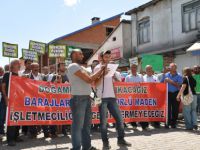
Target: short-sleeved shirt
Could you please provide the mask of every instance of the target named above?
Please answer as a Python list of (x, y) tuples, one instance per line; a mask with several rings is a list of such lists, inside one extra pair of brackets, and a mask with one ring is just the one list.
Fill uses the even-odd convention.
[[(177, 84), (181, 85), (183, 80), (181, 75), (178, 73), (177, 73), (174, 75), (173, 75), (169, 72), (164, 75), (162, 80), (160, 81), (163, 82), (164, 82), (165, 79), (168, 78), (176, 83), (179, 83)], [(180, 89), (169, 83), (168, 84), (168, 92), (173, 92), (171, 93), (178, 92)]]
[(193, 77), (196, 81), (196, 85), (195, 90), (197, 94), (200, 94), (200, 74), (196, 74), (198, 75), (193, 75)]
[(69, 79), (69, 83), (71, 84), (71, 91), (72, 95), (90, 95), (91, 93), (91, 85), (88, 83), (87, 83), (83, 80), (74, 74), (78, 71), (85, 72), (83, 73), (88, 73), (86, 69), (86, 68), (83, 67), (76, 63), (73, 63), (68, 66), (68, 71), (67, 75)]
[(143, 77), (141, 74), (138, 74), (135, 76), (131, 74), (127, 76), (126, 75), (125, 82), (130, 82), (137, 83), (144, 82)]
[(147, 74), (143, 76), (144, 83), (145, 82), (150, 83), (159, 82), (158, 78), (155, 76), (154, 75), (150, 76), (148, 76)]
[[(189, 81), (189, 84), (193, 95), (197, 94), (196, 93), (195, 89), (196, 85), (196, 80), (191, 76), (188, 77)], [(183, 83), (181, 84), (186, 84), (186, 87), (183, 94), (186, 95), (188, 94), (188, 81), (186, 77), (183, 77)]]
[[(97, 86), (97, 96), (101, 98), (113, 98), (117, 97), (115, 95), (113, 84), (113, 77), (111, 76), (104, 76), (102, 80), (101, 79), (101, 83)], [(101, 68), (102, 64), (100, 64), (96, 66), (94, 70), (95, 73), (99, 71)], [(115, 77), (118, 78), (116, 75), (116, 71), (115, 73)]]
[[(6, 95), (8, 96), (9, 80), (10, 74), (10, 72), (6, 72), (3, 77), (2, 83), (6, 84)], [(15, 73), (11, 73), (13, 74), (12, 75), (17, 76), (19, 75)]]

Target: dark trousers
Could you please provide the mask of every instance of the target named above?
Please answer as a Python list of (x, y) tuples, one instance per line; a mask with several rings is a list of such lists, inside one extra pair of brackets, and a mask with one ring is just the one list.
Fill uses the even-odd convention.
[(172, 125), (173, 126), (177, 124), (178, 115), (179, 111), (179, 106), (180, 102), (179, 101), (178, 102), (176, 98), (178, 94), (178, 91), (173, 93), (172, 92), (168, 92), (168, 125)]
[(0, 102), (0, 134), (4, 134), (5, 132), (4, 131), (4, 127), (6, 116), (6, 106), (4, 101), (3, 98)]
[(147, 122), (140, 122), (140, 124), (142, 128), (142, 129), (146, 129), (149, 125), (149, 123)]
[(38, 126), (29, 126), (29, 131), (31, 135), (36, 136), (38, 132), (37, 127)]
[(11, 142), (15, 141), (18, 137), (19, 136), (19, 132), (20, 126), (7, 126), (7, 135), (6, 133), (7, 137), (7, 142)]
[(27, 134), (28, 130), (28, 126), (22, 126), (22, 132), (25, 134)]
[(50, 133), (53, 135), (57, 134), (56, 133), (56, 125), (51, 125), (49, 126), (42, 126), (42, 127), (44, 134), (44, 135), (48, 135)]

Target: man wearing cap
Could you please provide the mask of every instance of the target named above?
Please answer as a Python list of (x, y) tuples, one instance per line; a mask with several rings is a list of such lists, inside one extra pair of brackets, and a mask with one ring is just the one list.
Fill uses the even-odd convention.
[(82, 145), (82, 150), (96, 150), (96, 148), (92, 147), (91, 144), (90, 132), (92, 115), (91, 108), (91, 101), (90, 97), (91, 91), (91, 83), (98, 79), (98, 78), (102, 76), (105, 68), (105, 66), (102, 66), (99, 71), (92, 75), (89, 75), (86, 69), (87, 68), (82, 67), (81, 64), (83, 60), (84, 57), (82, 51), (79, 49), (74, 49), (71, 54), (72, 64), (69, 65), (67, 74), (71, 85), (71, 90), (72, 98), (70, 101), (70, 105), (72, 113), (72, 146), (73, 146), (72, 150), (80, 150)]
[[(118, 145), (121, 146), (131, 146), (131, 144), (125, 141), (124, 136), (125, 136), (124, 129), (124, 125), (122, 115), (116, 100), (115, 94), (114, 92), (113, 81), (117, 79), (117, 77), (107, 76), (105, 76), (106, 73), (104, 73), (104, 75), (98, 83), (96, 85), (97, 89), (97, 93), (98, 97), (102, 98), (102, 103), (99, 107), (100, 115), (100, 120), (101, 136), (103, 143), (103, 149), (110, 149), (111, 147), (109, 143), (107, 132), (107, 110), (109, 110), (109, 111), (114, 118), (115, 119), (118, 132)], [(106, 65), (110, 62), (111, 58), (111, 51), (106, 51), (102, 53), (101, 54), (102, 62), (98, 65), (95, 67), (94, 72), (98, 72), (101, 68), (102, 65)]]

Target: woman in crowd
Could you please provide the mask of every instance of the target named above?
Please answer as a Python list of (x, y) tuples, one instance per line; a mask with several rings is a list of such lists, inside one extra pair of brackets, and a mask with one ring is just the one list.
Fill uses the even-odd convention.
[[(196, 85), (196, 81), (193, 77), (192, 74), (192, 70), (190, 68), (186, 67), (183, 71), (183, 76), (184, 74), (182, 86), (177, 96), (177, 99), (179, 102), (182, 98), (183, 106), (183, 112), (185, 123), (186, 128), (187, 130), (191, 130), (195, 129), (196, 130), (198, 129), (197, 122), (197, 115), (196, 111), (197, 103), (197, 98), (195, 90)], [(183, 97), (191, 93), (193, 96), (190, 97), (192, 99), (187, 101), (189, 102), (184, 102), (183, 99)]]

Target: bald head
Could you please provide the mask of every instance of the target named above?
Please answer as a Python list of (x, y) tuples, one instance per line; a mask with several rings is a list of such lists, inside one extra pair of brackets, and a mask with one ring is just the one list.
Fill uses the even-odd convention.
[(15, 59), (16, 60), (12, 60), (10, 64), (10, 71), (14, 73), (17, 73), (17, 75), (20, 69), (20, 64), (19, 60)]
[(151, 65), (148, 65), (145, 67), (146, 73), (148, 76), (152, 76), (153, 74), (153, 69)]
[(177, 71), (177, 65), (175, 63), (171, 63), (169, 66), (171, 74), (175, 74)]

